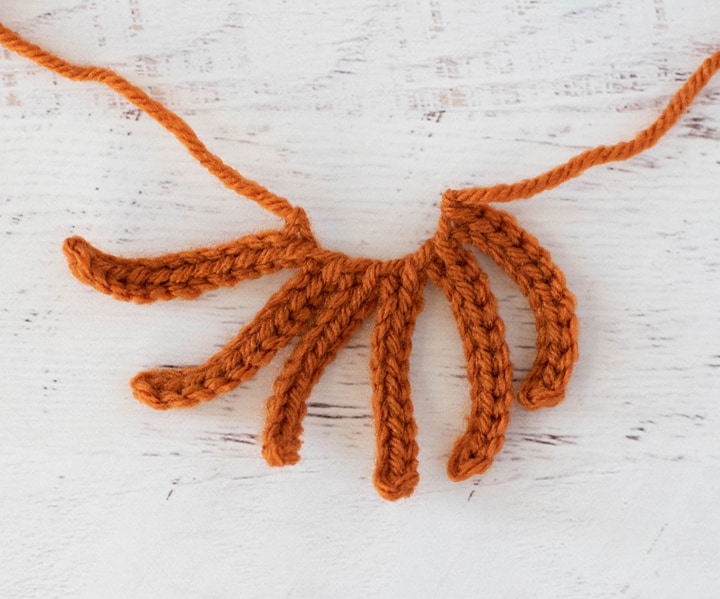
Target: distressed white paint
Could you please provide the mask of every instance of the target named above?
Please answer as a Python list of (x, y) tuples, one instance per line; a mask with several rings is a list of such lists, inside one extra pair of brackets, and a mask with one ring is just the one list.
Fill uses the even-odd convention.
[[(164, 363), (198, 363), (218, 348), (256, 311), (287, 275), (278, 275), (209, 294), (197, 301), (145, 306), (121, 304), (78, 284), (66, 271), (60, 248), (64, 236), (80, 234), (115, 254), (138, 255), (221, 242), (276, 221), (229, 193), (199, 168), (156, 124), (98, 85), (68, 83), (5, 51), (0, 52), (0, 386), (0, 595), (4, 597), (694, 597), (717, 597), (720, 479), (720, 268), (720, 80), (716, 80), (660, 146), (626, 164), (599, 168), (561, 188), (508, 208), (550, 249), (578, 297), (582, 354), (565, 404), (534, 414), (515, 409), (505, 448), (490, 473), (459, 485), (446, 480), (443, 463), (461, 426), (467, 390), (460, 344), (445, 299), (432, 287), (415, 338), (412, 378), (421, 445), (421, 482), (413, 498), (393, 504), (381, 501), (372, 488), (373, 435), (369, 407), (367, 325), (329, 369), (313, 394), (301, 464), (278, 471), (263, 464), (257, 442), (265, 399), (282, 357), (242, 388), (198, 409), (157, 414), (132, 400), (126, 381), (138, 370)], [(322, 242), (350, 253), (389, 257), (411, 250), (434, 229), (439, 196), (444, 187), (509, 181), (537, 173), (588, 146), (628, 137), (652, 120), (679, 84), (719, 42), (720, 4), (711, 0), (610, 2), (511, 0), (477, 3), (443, 0), (344, 2), (114, 0), (65, 2), (35, 0), (3, 4), (0, 21), (67, 58), (114, 67), (185, 117), (212, 149), (245, 173), (308, 209)], [(489, 268), (506, 322), (519, 381), (532, 360), (533, 328), (523, 300), (507, 280)]]

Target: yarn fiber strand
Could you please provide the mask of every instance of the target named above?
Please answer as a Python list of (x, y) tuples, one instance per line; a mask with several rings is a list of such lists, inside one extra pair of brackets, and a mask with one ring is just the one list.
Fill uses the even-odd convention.
[(191, 127), (180, 117), (161, 103), (153, 99), (145, 92), (115, 72), (107, 68), (89, 65), (83, 66), (70, 63), (30, 42), (0, 23), (0, 44), (22, 56), (59, 75), (74, 81), (92, 81), (104, 84), (134, 105), (143, 112), (157, 121), (162, 127), (175, 136), (196, 160), (228, 188), (256, 202), (262, 207), (287, 220), (294, 213), (294, 208), (286, 199), (276, 195), (260, 184), (246, 178), (233, 168), (227, 165), (216, 155), (209, 151)]
[(364, 321), (375, 315), (370, 344), (371, 409), (376, 437), (374, 484), (381, 496), (391, 501), (411, 495), (419, 482), (417, 430), (411, 397), (410, 368), (413, 329), (423, 306), (423, 294), (428, 279), (441, 289), (449, 303), (462, 341), (470, 387), (470, 403), (463, 431), (448, 452), (448, 476), (456, 482), (486, 471), (503, 445), (513, 399), (512, 366), (497, 302), (472, 250), (489, 255), (523, 292), (533, 312), (537, 331), (536, 358), (517, 395), (520, 405), (530, 410), (557, 405), (564, 398), (578, 354), (578, 327), (574, 299), (563, 274), (534, 236), (522, 229), (514, 217), (488, 204), (527, 198), (554, 187), (599, 164), (625, 160), (651, 147), (672, 127), (720, 67), (720, 51), (706, 59), (674, 96), (658, 118), (633, 138), (610, 146), (596, 146), (539, 175), (510, 184), (446, 190), (442, 195), (437, 231), (412, 254), (386, 261), (348, 255), (321, 247), (303, 210), (244, 176), (211, 153), (184, 119), (109, 68), (72, 64), (33, 44), (0, 23), (0, 44), (69, 80), (100, 82), (126, 99), (176, 137), (194, 159), (224, 185), (283, 219), (282, 228), (246, 235), (226, 244), (151, 257), (119, 257), (103, 252), (78, 236), (66, 240), (63, 249), (71, 272), (78, 280), (114, 298), (138, 303), (195, 298), (207, 291), (289, 268), (297, 271), (238, 334), (204, 364), (142, 371), (130, 381), (135, 398), (157, 410), (192, 406), (211, 400), (252, 377), (283, 348), (298, 338), (275, 382), (268, 404), (261, 452), (271, 467), (297, 463), (308, 399), (321, 374)]
[(566, 162), (547, 171), (538, 176), (522, 180), (512, 184), (499, 184), (488, 187), (472, 187), (456, 190), (448, 190), (444, 198), (447, 206), (464, 205), (473, 207), (492, 202), (506, 202), (530, 198), (542, 192), (558, 186), (570, 179), (578, 176), (591, 167), (611, 162), (624, 161), (652, 147), (674, 126), (696, 97), (720, 68), (720, 49), (706, 59), (675, 94), (661, 114), (652, 124), (627, 141), (623, 141), (610, 146), (601, 145), (578, 154)]

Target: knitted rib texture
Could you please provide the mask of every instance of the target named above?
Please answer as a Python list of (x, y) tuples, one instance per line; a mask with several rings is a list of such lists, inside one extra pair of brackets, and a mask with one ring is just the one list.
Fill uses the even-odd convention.
[(471, 249), (488, 254), (524, 293), (534, 314), (537, 333), (536, 358), (516, 397), (525, 409), (553, 406), (562, 401), (578, 352), (575, 298), (567, 288), (564, 276), (535, 238), (520, 227), (514, 218), (488, 204), (531, 197), (559, 185), (595, 165), (625, 160), (651, 147), (672, 127), (720, 66), (720, 51), (707, 58), (679, 90), (655, 122), (628, 141), (587, 150), (543, 174), (511, 184), (446, 190), (442, 196), (440, 220), (435, 234), (414, 253), (389, 261), (352, 257), (319, 246), (304, 211), (233, 169), (208, 150), (185, 120), (110, 69), (72, 64), (33, 44), (0, 24), (0, 44), (64, 77), (78, 81), (95, 81), (105, 84), (154, 119), (177, 138), (203, 167), (236, 193), (254, 201), (285, 221), (282, 228), (249, 235), (219, 246), (146, 258), (125, 259), (101, 252), (79, 236), (67, 239), (63, 248), (71, 271), (80, 281), (118, 299), (144, 303), (177, 298), (194, 299), (205, 291), (288, 268), (297, 271), (235, 337), (202, 365), (142, 371), (130, 382), (135, 398), (156, 409), (188, 407), (210, 400), (251, 378), (285, 346), (299, 337), (275, 383), (268, 404), (261, 452), (271, 466), (289, 465), (298, 462), (307, 399), (322, 372), (362, 322), (374, 314), (370, 364), (376, 447), (374, 486), (389, 501), (411, 495), (418, 482), (418, 449), (409, 378), (412, 333), (423, 304), (423, 292), (428, 280), (439, 286), (449, 301), (463, 345), (470, 388), (470, 404), (464, 430), (451, 450), (446, 472), (455, 482), (486, 471), (502, 447), (513, 400), (512, 366), (497, 303)]

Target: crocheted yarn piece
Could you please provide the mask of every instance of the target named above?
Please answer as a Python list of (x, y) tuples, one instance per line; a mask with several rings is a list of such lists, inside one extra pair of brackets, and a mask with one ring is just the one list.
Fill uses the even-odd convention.
[(192, 299), (206, 291), (289, 268), (297, 271), (234, 338), (203, 364), (176, 369), (163, 368), (139, 373), (130, 383), (136, 399), (156, 409), (187, 407), (211, 400), (254, 376), (282, 347), (299, 338), (275, 382), (268, 402), (261, 454), (271, 466), (289, 465), (298, 462), (308, 397), (326, 367), (361, 324), (374, 315), (370, 364), (376, 447), (374, 483), (381, 496), (392, 501), (412, 494), (418, 482), (418, 449), (409, 378), (413, 328), (423, 305), (423, 292), (428, 280), (441, 288), (449, 302), (463, 345), (470, 388), (470, 404), (464, 431), (451, 450), (446, 472), (456, 482), (486, 471), (502, 447), (513, 400), (512, 369), (503, 323), (487, 277), (476, 261), (472, 249), (490, 256), (526, 296), (535, 317), (537, 336), (535, 361), (517, 393), (518, 402), (526, 409), (554, 406), (562, 401), (578, 354), (578, 328), (573, 294), (567, 289), (564, 275), (534, 237), (520, 227), (514, 217), (488, 204), (532, 197), (602, 163), (625, 160), (652, 146), (670, 129), (720, 67), (720, 51), (707, 58), (681, 88), (655, 122), (630, 140), (587, 150), (543, 174), (515, 183), (444, 191), (437, 231), (413, 253), (390, 261), (356, 258), (319, 246), (304, 211), (235, 170), (209, 151), (184, 120), (116, 73), (103, 67), (74, 65), (34, 45), (0, 24), (0, 44), (71, 80), (102, 82), (161, 124), (181, 142), (201, 165), (229, 188), (282, 218), (285, 224), (279, 229), (246, 236), (222, 245), (154, 257), (129, 259), (106, 254), (79, 237), (68, 238), (63, 247), (70, 270), (80, 281), (118, 299), (142, 303), (179, 298)]

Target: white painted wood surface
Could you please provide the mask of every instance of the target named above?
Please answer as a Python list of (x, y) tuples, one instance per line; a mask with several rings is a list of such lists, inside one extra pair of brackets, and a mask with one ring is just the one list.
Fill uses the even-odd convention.
[[(312, 394), (301, 464), (280, 471), (264, 465), (258, 444), (265, 400), (282, 356), (250, 383), (196, 410), (157, 413), (133, 401), (126, 382), (135, 372), (158, 364), (200, 363), (235, 333), (288, 275), (278, 275), (208, 294), (197, 301), (141, 306), (122, 304), (77, 283), (67, 271), (60, 249), (63, 238), (79, 233), (109, 252), (132, 256), (217, 243), (277, 223), (273, 218), (219, 186), (156, 124), (99, 85), (67, 82), (4, 50), (0, 54), (0, 385), (0, 597), (425, 597), (434, 598), (719, 597), (720, 471), (720, 80), (715, 80), (674, 130), (654, 149), (628, 163), (598, 168), (561, 188), (508, 208), (553, 254), (578, 298), (582, 353), (565, 403), (534, 414), (515, 409), (504, 449), (488, 474), (457, 485), (445, 477), (445, 460), (462, 423), (468, 389), (459, 339), (447, 303), (432, 286), (414, 340), (412, 380), (420, 436), (421, 482), (413, 498), (395, 503), (381, 501), (371, 485), (374, 446), (367, 377), (369, 325), (341, 353)], [(0, 21), (65, 58), (113, 67), (177, 111), (223, 159), (307, 209), (322, 243), (352, 253), (389, 258), (413, 249), (433, 231), (443, 188), (511, 181), (537, 173), (588, 147), (629, 137), (652, 121), (682, 81), (720, 44), (720, 4), (710, 0), (564, 1), (508, 0), (480, 3), (440, 0), (345, 2), (112, 0), (3, 2)], [(534, 334), (530, 313), (513, 285), (488, 266), (507, 326), (518, 382), (531, 363)]]

